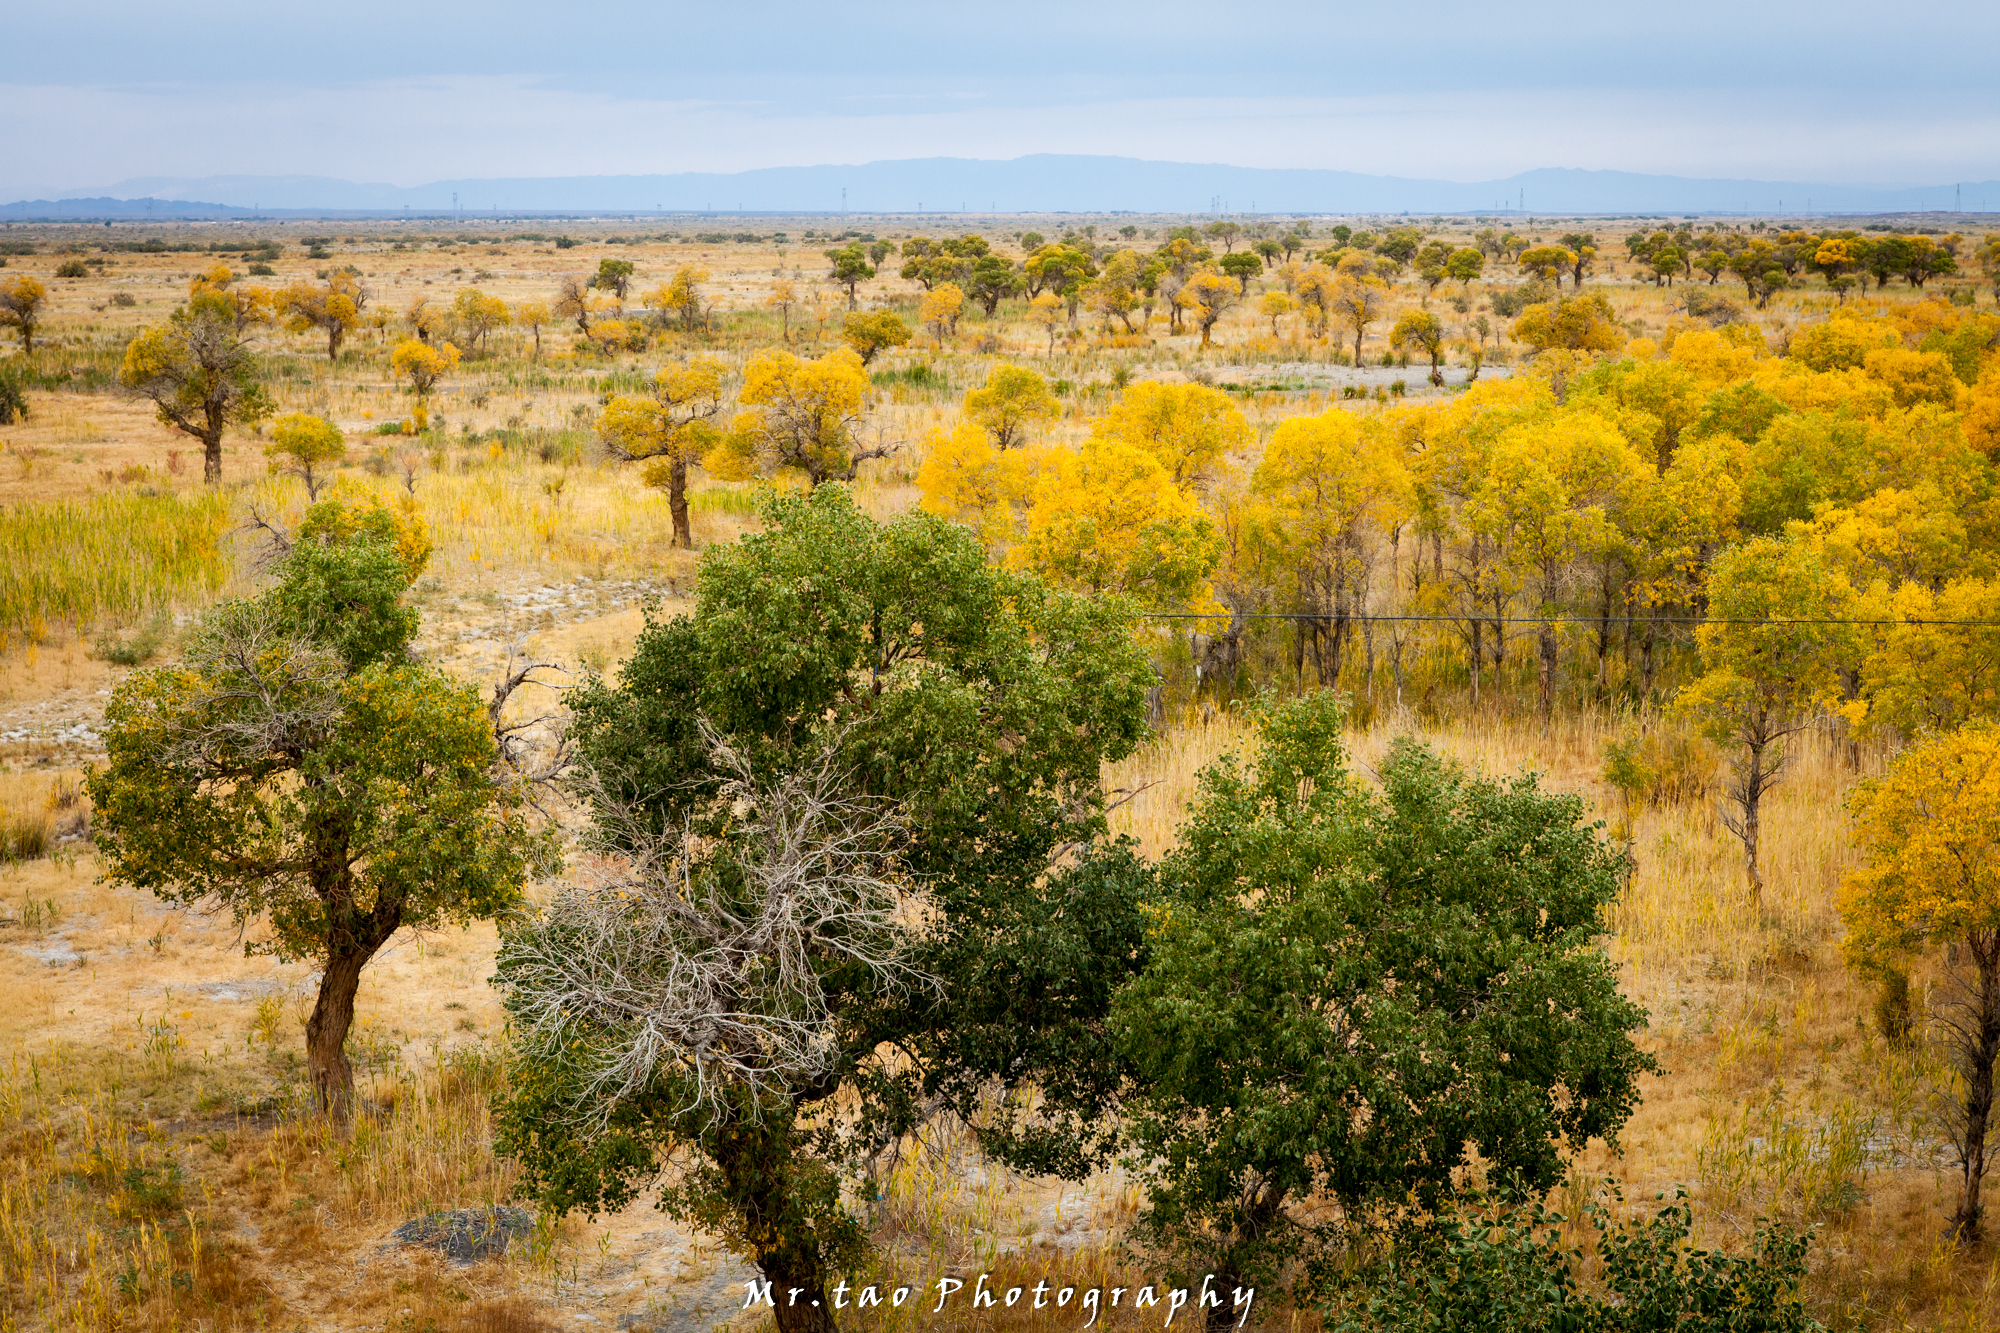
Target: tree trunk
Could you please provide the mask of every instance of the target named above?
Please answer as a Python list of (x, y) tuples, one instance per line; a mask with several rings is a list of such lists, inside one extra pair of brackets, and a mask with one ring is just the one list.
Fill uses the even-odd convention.
[(790, 1253), (759, 1255), (759, 1270), (771, 1284), (772, 1298), (776, 1304), (773, 1312), (779, 1333), (837, 1333), (829, 1296), (816, 1263), (808, 1265), (788, 1262)]
[(317, 1106), (337, 1122), (345, 1122), (351, 1117), (353, 1097), (352, 1070), (343, 1046), (352, 1023), (354, 1002), (361, 970), (372, 952), (350, 951), (328, 957), (314, 1009), (306, 1025), (308, 1071)]
[(688, 502), (686, 492), (688, 466), (686, 462), (677, 458), (671, 464), (669, 483), (669, 499), (673, 528), (673, 545), (681, 549), (693, 550)]
[(1545, 734), (1551, 719), (1557, 660), (1557, 646), (1553, 626), (1544, 620), (1538, 627), (1537, 642), (1539, 665), (1539, 696), (1542, 728)]
[(1956, 1239), (1969, 1243), (1978, 1240), (1981, 1232), (1981, 1192), (1987, 1159), (1987, 1139), (1995, 1093), (1995, 1065), (2000, 1056), (2000, 931), (1975, 931), (1966, 943), (1979, 965), (1979, 991), (1975, 1033), (1964, 1033), (1963, 1053), (1966, 1060), (1963, 1137), (1960, 1145), (1963, 1168), (1961, 1199), (1951, 1225)]
[(205, 414), (204, 428), (198, 437), (203, 444), (204, 462), (204, 483), (210, 485), (219, 485), (222, 479), (222, 438), (225, 426), (220, 411), (210, 407)]
[(341, 342), (343, 338), (344, 329), (337, 321), (328, 330), (329, 341), (328, 346), (329, 362), (337, 361)]
[(1642, 698), (1650, 698), (1653, 691), (1656, 659), (1655, 652), (1657, 633), (1657, 620), (1654, 610), (1649, 607), (1645, 630), (1642, 640), (1641, 662), (1642, 678)]
[(1209, 1306), (1204, 1313), (1207, 1333), (1226, 1333), (1233, 1328), (1243, 1312), (1232, 1307), (1233, 1293), (1245, 1285), (1243, 1249), (1268, 1232), (1277, 1220), (1285, 1197), (1285, 1191), (1267, 1186), (1258, 1186), (1248, 1204), (1240, 1207), (1235, 1228), (1226, 1251), (1218, 1263), (1213, 1286), (1208, 1289), (1219, 1294), (1219, 1303)]
[(1475, 617), (1469, 622), (1470, 626), (1470, 695), (1473, 706), (1477, 709), (1480, 699), (1481, 676), (1483, 671), (1484, 648), (1483, 643), (1483, 621)]
[(1749, 755), (1746, 779), (1740, 797), (1743, 812), (1740, 835), (1744, 848), (1746, 875), (1756, 900), (1761, 906), (1764, 887), (1759, 868), (1758, 847), (1760, 835), (1761, 796), (1764, 786), (1764, 761), (1766, 744), (1754, 743), (1748, 746)]
[(788, 1194), (784, 1164), (790, 1161), (792, 1146), (788, 1141), (788, 1120), (770, 1116), (758, 1121), (740, 1121), (716, 1134), (708, 1153), (728, 1181), (742, 1233), (753, 1238), (755, 1264), (769, 1283), (778, 1333), (837, 1333), (826, 1283), (825, 1263), (815, 1233), (802, 1225), (801, 1210)]

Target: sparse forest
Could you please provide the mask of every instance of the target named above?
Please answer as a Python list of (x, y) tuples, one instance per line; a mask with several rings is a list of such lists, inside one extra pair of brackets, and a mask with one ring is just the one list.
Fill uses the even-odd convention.
[(1995, 1107), (2000, 1018), (2000, 245), (1977, 218), (1279, 217), (1214, 214), (72, 224), (0, 226), (0, 979), (0, 1328), (31, 1330), (1063, 1329), (1968, 1330), (2000, 1323)]

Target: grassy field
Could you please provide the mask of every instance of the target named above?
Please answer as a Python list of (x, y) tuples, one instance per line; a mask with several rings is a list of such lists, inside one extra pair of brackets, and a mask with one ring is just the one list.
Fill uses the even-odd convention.
[[(458, 1268), (390, 1237), (411, 1216), (506, 1201), (512, 1175), (490, 1152), (486, 1101), (507, 1077), (490, 926), (397, 940), (364, 976), (352, 1050), (373, 1110), (351, 1138), (337, 1139), (303, 1109), (301, 1051), (310, 969), (245, 955), (237, 928), (98, 880), (76, 778), (95, 753), (105, 693), (139, 662), (172, 660), (180, 625), (216, 598), (256, 585), (263, 545), (250, 515), (289, 524), (306, 503), (300, 484), (268, 473), (261, 437), (231, 434), (220, 491), (204, 490), (193, 446), (109, 386), (126, 339), (173, 307), (210, 254), (114, 250), (83, 279), (54, 278), (55, 264), (102, 241), (89, 228), (15, 228), (39, 247), (0, 274), (35, 273), (53, 293), (23, 420), (0, 433), (0, 994), (0, 1328), (525, 1330), (563, 1328), (709, 1329), (740, 1305), (737, 1261), (639, 1203), (619, 1215), (544, 1225), (502, 1257)], [(1886, 755), (1810, 735), (1766, 809), (1766, 894), (1750, 895), (1736, 843), (1715, 817), (1715, 755), (1690, 744), (1672, 785), (1629, 807), (1602, 779), (1606, 744), (1636, 733), (1677, 737), (1658, 709), (1596, 704), (1539, 723), (1527, 674), (1475, 709), (1442, 669), (1396, 693), (1384, 667), (1358, 683), (1354, 753), (1364, 769), (1395, 736), (1413, 733), (1489, 773), (1533, 769), (1579, 795), (1632, 854), (1633, 872), (1605, 940), (1662, 1066), (1616, 1152), (1594, 1145), (1558, 1195), (1573, 1204), (1609, 1175), (1636, 1201), (1687, 1184), (1705, 1241), (1731, 1246), (1772, 1215), (1815, 1227), (1810, 1303), (1835, 1328), (1977, 1330), (2000, 1324), (2000, 1250), (1945, 1243), (1954, 1167), (1938, 1135), (1922, 1048), (1883, 1041), (1872, 988), (1840, 962), (1833, 890), (1851, 859), (1841, 801)], [(830, 347), (846, 300), (825, 282), (819, 219), (761, 222), (752, 242), (629, 237), (637, 224), (575, 223), (572, 248), (504, 226), (335, 224), (146, 228), (172, 244), (275, 238), (273, 286), (353, 263), (372, 292), (367, 319), (334, 364), (316, 337), (266, 329), (260, 339), (277, 408), (326, 414), (348, 434), (345, 493), (414, 498), (438, 547), (414, 593), (427, 655), (482, 683), (515, 651), (583, 670), (616, 670), (653, 599), (670, 612), (692, 594), (698, 554), (672, 549), (666, 498), (602, 452), (590, 428), (600, 403), (675, 354), (706, 350), (733, 366), (782, 335), (766, 299), (780, 279), (799, 285), (790, 338), (803, 351)], [(1243, 468), (1286, 417), (1395, 396), (1444, 401), (1417, 365), (1347, 365), (1339, 344), (1240, 307), (1205, 353), (1157, 316), (1138, 337), (1083, 327), (1056, 349), (1012, 301), (990, 322), (970, 306), (955, 338), (919, 338), (875, 362), (879, 397), (865, 430), (895, 451), (863, 468), (856, 492), (877, 515), (910, 508), (927, 433), (955, 423), (960, 399), (995, 360), (1018, 360), (1065, 384), (1056, 439), (1079, 439), (1120, 385), (1134, 378), (1193, 379), (1231, 388), (1257, 434)], [(959, 1269), (1091, 1283), (1141, 1271), (1121, 1241), (1138, 1196), (1116, 1171), (1077, 1187), (1020, 1179), (982, 1162), (960, 1128), (944, 1124), (904, 1153), (875, 1212), (880, 1282)], [(706, 335), (659, 330), (644, 353), (580, 352), (562, 327), (500, 330), (445, 383), (425, 438), (375, 433), (411, 410), (385, 365), (410, 300), (473, 286), (515, 304), (611, 257), (636, 263), (635, 295), (689, 262), (707, 268), (716, 317)], [(1253, 742), (1227, 701), (1192, 693), (1185, 645), (1162, 633), (1167, 726), (1105, 781), (1135, 794), (1113, 817), (1153, 857), (1166, 851), (1201, 766)], [(1685, 316), (1683, 286), (1657, 287), (1622, 257), (1625, 221), (1597, 222), (1600, 289), (1635, 338)], [(749, 488), (697, 476), (692, 510), (697, 545), (730, 540), (756, 523)], [(1058, 232), (1058, 219), (853, 219), (869, 235)], [(1839, 303), (1810, 285), (1740, 312), (1775, 344)], [(1452, 327), (1470, 329), (1506, 277), (1429, 298)], [(913, 320), (918, 294), (891, 262), (860, 296)], [(1082, 1320), (1048, 1313), (982, 1316), (992, 1328), (1071, 1328)], [(1284, 682), (1283, 654), (1267, 643), (1250, 675)], [(1494, 338), (1486, 373), (1504, 373), (1522, 349)], [(1272, 1303), (1271, 1326), (1313, 1328), (1316, 1317)], [(1551, 239), (1574, 224), (1512, 220), (1514, 230)], [(304, 259), (301, 238), (331, 230), (326, 258)], [(1180, 219), (1095, 219), (1159, 231)], [(1478, 223), (1428, 227), (1463, 244)], [(882, 1326), (934, 1326), (912, 1308)], [(1368, 337), (1376, 361), (1393, 312)]]

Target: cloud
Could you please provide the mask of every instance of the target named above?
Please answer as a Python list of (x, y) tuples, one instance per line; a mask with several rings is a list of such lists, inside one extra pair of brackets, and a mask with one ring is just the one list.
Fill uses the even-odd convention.
[(1540, 167), (1598, 168), (1693, 176), (1836, 180), (1860, 184), (1921, 184), (2000, 176), (2000, 102), (1983, 91), (1904, 93), (1886, 107), (1877, 99), (1790, 90), (1704, 91), (1584, 88), (1418, 91), (1262, 96), (1073, 97), (1032, 106), (970, 92), (952, 99), (895, 90), (829, 98), (807, 110), (794, 99), (653, 98), (560, 86), (525, 76), (458, 75), (371, 80), (342, 86), (161, 84), (117, 86), (0, 84), (0, 119), (27, 130), (0, 143), (0, 193), (11, 199), (98, 186), (131, 176), (318, 175), (407, 185), (453, 177), (673, 173), (935, 156), (1006, 158), (1037, 152), (1089, 153), (1248, 166), (1320, 167), (1412, 177), (1478, 180)]

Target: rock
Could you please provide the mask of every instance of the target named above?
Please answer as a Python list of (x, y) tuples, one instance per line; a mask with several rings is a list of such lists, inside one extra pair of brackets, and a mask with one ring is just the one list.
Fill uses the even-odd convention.
[(658, 1306), (643, 1313), (629, 1314), (620, 1319), (618, 1327), (626, 1333), (708, 1333), (743, 1309), (748, 1290), (746, 1283), (760, 1279), (761, 1275), (754, 1267), (739, 1262), (724, 1262), (718, 1270), (661, 1299)]
[(278, 993), (281, 988), (276, 982), (266, 980), (244, 979), (200, 983), (192, 988), (195, 993), (206, 999), (219, 1001), (240, 1002), (261, 998)]
[(515, 1206), (487, 1209), (463, 1209), (438, 1212), (406, 1222), (395, 1230), (393, 1237), (397, 1243), (433, 1248), (460, 1264), (504, 1254), (513, 1239), (526, 1237), (534, 1231), (534, 1216), (529, 1210)]

